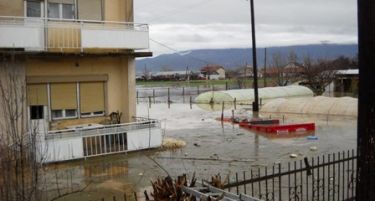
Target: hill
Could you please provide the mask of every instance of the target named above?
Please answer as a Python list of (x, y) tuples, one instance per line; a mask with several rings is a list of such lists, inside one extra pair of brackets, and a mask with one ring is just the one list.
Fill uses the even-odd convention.
[[(146, 67), (153, 72), (161, 71), (161, 69), (182, 70), (186, 69), (187, 65), (191, 69), (196, 70), (209, 63), (222, 65), (226, 68), (236, 68), (244, 65), (247, 63), (251, 65), (252, 63), (252, 48), (235, 48), (231, 49), (200, 49), (170, 54), (165, 54), (150, 58), (136, 60), (137, 72), (141, 72)], [(301, 62), (304, 56), (308, 55), (316, 59), (320, 58), (329, 59), (334, 59), (340, 56), (355, 57), (358, 51), (358, 46), (355, 44), (319, 44), (317, 45), (303, 45), (295, 46), (271, 47), (267, 48), (267, 62), (268, 64), (272, 63), (272, 56), (276, 53), (280, 53), (282, 57), (287, 58), (289, 53), (293, 50), (295, 52), (300, 62)], [(258, 65), (261, 69), (264, 65), (264, 48), (257, 48)]]

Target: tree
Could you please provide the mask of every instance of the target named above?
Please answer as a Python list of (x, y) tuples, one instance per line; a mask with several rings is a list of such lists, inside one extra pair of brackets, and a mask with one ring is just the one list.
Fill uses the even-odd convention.
[(294, 50), (290, 50), (289, 52), (288, 59), (288, 63), (296, 63), (298, 61), (298, 57), (296, 53), (295, 54)]
[[(54, 200), (74, 193), (83, 191), (89, 184), (73, 189), (73, 186), (66, 187), (59, 185), (59, 176), (55, 170), (55, 174), (51, 171), (48, 176), (46, 172), (43, 167), (46, 150), (40, 149), (41, 138), (44, 137), (44, 133), (38, 133), (38, 125), (30, 125), (27, 115), (26, 97), (25, 62), (20, 58), (16, 59), (14, 55), (0, 55), (0, 151), (0, 199), (3, 201), (27, 201)], [(49, 182), (54, 181), (57, 188), (53, 187), (57, 192), (51, 195), (46, 191), (51, 189), (51, 184), (46, 181), (48, 177)], [(62, 177), (66, 178), (64, 174)]]
[(304, 72), (302, 77), (304, 80), (305, 85), (309, 87), (314, 93), (314, 94), (319, 95), (323, 94), (325, 90), (326, 85), (327, 86), (334, 80), (336, 71), (334, 67), (335, 66), (332, 66), (330, 61), (324, 60), (318, 60), (314, 61), (310, 56), (306, 56), (304, 59), (304, 63), (303, 68), (304, 68)]
[(39, 173), (42, 162), (38, 161), (36, 144), (37, 140), (37, 135), (35, 130), (27, 130), (26, 94), (25, 73), (22, 62), (18, 62), (11, 56), (4, 56), (0, 62), (0, 150), (0, 189), (2, 193), (1, 200), (12, 201), (10, 200), (24, 201), (39, 200), (41, 197), (39, 189), (40, 180)]
[(276, 71), (277, 81), (277, 85), (279, 86), (283, 86), (287, 85), (288, 80), (284, 73), (283, 68), (286, 64), (285, 59), (281, 54), (280, 52), (275, 52), (277, 53), (274, 53), (272, 58), (273, 64), (274, 67), (277, 72)]

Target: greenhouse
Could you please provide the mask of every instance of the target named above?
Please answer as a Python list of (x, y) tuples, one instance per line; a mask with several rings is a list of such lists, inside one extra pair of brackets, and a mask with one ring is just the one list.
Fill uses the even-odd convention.
[[(250, 103), (254, 101), (254, 89), (240, 89), (238, 90), (216, 91), (206, 92), (201, 94), (195, 98), (195, 103), (205, 103), (203, 104), (212, 103), (232, 102), (235, 100), (239, 103)], [(313, 92), (308, 88), (303, 86), (295, 85), (280, 87), (268, 87), (259, 89), (259, 99), (266, 100), (278, 98), (306, 97), (313, 97)]]
[(330, 115), (353, 116), (353, 117), (357, 116), (357, 107), (358, 101), (356, 98), (346, 97), (337, 98), (331, 97), (318, 96), (316, 97), (296, 98), (290, 99), (281, 98), (270, 101), (261, 107), (261, 112), (272, 113), (280, 113), (303, 114), (307, 114)]

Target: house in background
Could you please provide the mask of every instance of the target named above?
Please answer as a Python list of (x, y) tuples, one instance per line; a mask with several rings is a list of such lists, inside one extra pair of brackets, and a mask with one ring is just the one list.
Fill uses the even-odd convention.
[(152, 75), (152, 80), (160, 80), (171, 81), (169, 80), (177, 81), (181, 81), (190, 80), (190, 79), (193, 74), (193, 72), (189, 70), (185, 71), (166, 71), (158, 72)]
[(265, 70), (264, 68), (261, 70), (264, 76), (269, 77), (276, 77), (280, 76), (289, 77), (297, 77), (302, 75), (305, 71), (303, 65), (295, 62), (292, 62), (285, 65), (286, 66), (276, 67), (267, 67)]
[(209, 65), (202, 67), (200, 71), (200, 77), (207, 80), (221, 80), (226, 78), (225, 71), (224, 67), (217, 65)]
[[(8, 72), (16, 74), (21, 84), (14, 86), (8, 82), (7, 89), (17, 88), (27, 99), (22, 102), (27, 110), (27, 126), (31, 131), (36, 124), (41, 135), (41, 146), (48, 146), (47, 162), (59, 161), (135, 150), (159, 146), (161, 142), (160, 122), (154, 120), (136, 119), (135, 57), (152, 56), (150, 52), (137, 52), (137, 50), (149, 49), (149, 30), (147, 24), (138, 24), (133, 22), (133, 0), (0, 0), (0, 43), (1, 57), (10, 59), (0, 61), (1, 72)], [(0, 72), (0, 80), (4, 81), (3, 76), (8, 76)], [(0, 120), (7, 118), (3, 116)]]
[[(253, 71), (253, 67), (249, 65), (243, 67), (241, 67), (236, 70), (237, 76), (237, 78), (244, 78), (242, 79), (250, 78), (254, 77)], [(263, 77), (263, 72), (259, 70), (257, 72), (258, 79), (259, 78)]]
[(359, 70), (357, 69), (347, 69), (345, 70), (337, 70), (335, 74), (335, 79), (333, 83), (334, 91), (342, 94), (339, 94), (343, 96), (347, 95), (354, 96), (358, 95), (358, 88), (359, 74)]

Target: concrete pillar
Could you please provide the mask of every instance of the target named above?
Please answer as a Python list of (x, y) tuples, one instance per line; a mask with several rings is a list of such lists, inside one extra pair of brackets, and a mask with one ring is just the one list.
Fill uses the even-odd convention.
[(135, 61), (134, 57), (122, 57), (121, 62), (122, 73), (121, 78), (122, 78), (121, 87), (122, 92), (121, 101), (121, 109), (122, 115), (121, 122), (132, 122), (134, 117), (136, 116), (136, 96), (135, 65)]

